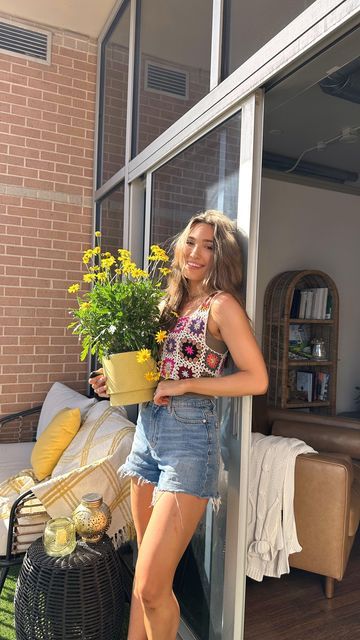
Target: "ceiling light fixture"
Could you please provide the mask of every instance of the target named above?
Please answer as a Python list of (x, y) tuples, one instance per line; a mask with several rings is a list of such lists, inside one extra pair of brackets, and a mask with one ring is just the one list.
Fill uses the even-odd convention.
[(321, 151), (325, 150), (327, 146), (335, 142), (350, 143), (355, 143), (359, 138), (358, 133), (360, 130), (360, 125), (355, 127), (344, 127), (340, 134), (326, 140), (321, 140), (316, 143), (316, 145), (306, 149), (302, 152), (294, 164), (290, 168), (285, 171), (285, 173), (291, 173), (296, 170), (299, 164), (302, 160), (304, 156), (308, 153), (312, 151)]
[[(347, 182), (356, 182), (360, 175), (356, 172), (344, 170), (329, 166), (312, 162), (302, 161), (298, 163), (296, 172), (300, 175), (311, 177), (316, 177), (320, 179), (339, 184), (343, 184)], [(283, 173), (289, 173), (288, 167), (291, 167), (294, 160), (293, 158), (270, 152), (264, 151), (263, 156), (263, 167), (271, 170), (280, 171)]]
[(357, 142), (359, 138), (358, 139), (358, 134), (359, 128), (356, 128), (346, 127), (342, 129), (342, 133), (340, 137), (339, 138), (339, 142), (341, 143), (352, 144)]

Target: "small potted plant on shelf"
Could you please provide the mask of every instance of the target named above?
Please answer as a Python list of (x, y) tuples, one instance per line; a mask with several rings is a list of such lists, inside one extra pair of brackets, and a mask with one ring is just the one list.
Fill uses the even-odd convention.
[(81, 360), (85, 359), (89, 353), (96, 356), (102, 364), (107, 380), (110, 401), (113, 406), (144, 402), (153, 399), (153, 390), (159, 378), (157, 363), (159, 347), (166, 337), (166, 331), (161, 329), (159, 317), (159, 304), (163, 296), (162, 286), (165, 277), (171, 270), (165, 266), (169, 259), (165, 251), (157, 245), (153, 245), (148, 260), (150, 267), (146, 270), (141, 269), (131, 260), (131, 253), (125, 249), (119, 249), (116, 257), (109, 252), (102, 252), (100, 242), (101, 233), (96, 231), (96, 247), (85, 250), (82, 260), (87, 269), (82, 282), (92, 284), (92, 289), (80, 294), (81, 285), (77, 283), (71, 285), (67, 290), (77, 295), (77, 306), (69, 311), (74, 320), (67, 326), (78, 336), (82, 344)]

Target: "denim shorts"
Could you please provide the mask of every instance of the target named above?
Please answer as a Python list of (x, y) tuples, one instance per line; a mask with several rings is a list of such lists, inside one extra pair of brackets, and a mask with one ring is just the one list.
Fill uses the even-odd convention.
[(158, 492), (163, 491), (187, 493), (198, 497), (218, 499), (218, 479), (220, 459), (220, 450), (218, 432), (218, 420), (213, 400), (204, 396), (189, 396), (171, 397), (167, 406), (158, 406), (151, 402), (141, 405), (131, 452), (120, 469), (121, 476), (133, 476), (139, 478), (139, 483), (146, 482), (156, 485), (153, 500), (154, 504)]

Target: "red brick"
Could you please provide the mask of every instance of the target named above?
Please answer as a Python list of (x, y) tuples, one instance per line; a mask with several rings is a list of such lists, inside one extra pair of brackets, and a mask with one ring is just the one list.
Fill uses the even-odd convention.
[(5, 355), (9, 355), (22, 354), (22, 353), (26, 354), (30, 354), (34, 353), (34, 347), (30, 345), (24, 346), (17, 346), (13, 345), (11, 346), (5, 346), (2, 348), (4, 356)]
[(1, 91), (0, 96), (1, 104), (8, 103), (12, 105), (26, 105), (26, 97), (24, 96), (16, 95), (13, 93), (2, 93)]
[(11, 91), (13, 94), (22, 95), (28, 97), (38, 98), (41, 99), (43, 93), (42, 90), (30, 88), (29, 86), (26, 87), (13, 85)]
[(13, 145), (9, 145), (9, 155), (12, 156), (20, 156), (24, 163), (25, 162), (25, 158), (32, 158), (34, 159), (39, 158), (40, 154), (41, 153), (37, 150), (32, 149)]

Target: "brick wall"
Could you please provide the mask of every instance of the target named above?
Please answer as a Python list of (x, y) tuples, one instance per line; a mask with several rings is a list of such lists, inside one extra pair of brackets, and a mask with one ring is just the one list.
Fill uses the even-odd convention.
[(68, 309), (74, 299), (67, 291), (67, 287), (81, 278), (81, 252), (91, 241), (94, 126), (95, 119), (96, 43), (85, 37), (54, 31), (53, 35), (51, 66), (22, 58), (0, 53), (0, 227), (2, 242), (0, 250), (1, 297), (0, 322), (0, 415), (41, 403), (53, 381), (61, 381), (81, 391), (85, 390), (86, 364), (79, 361), (79, 343), (66, 328), (69, 321)]

